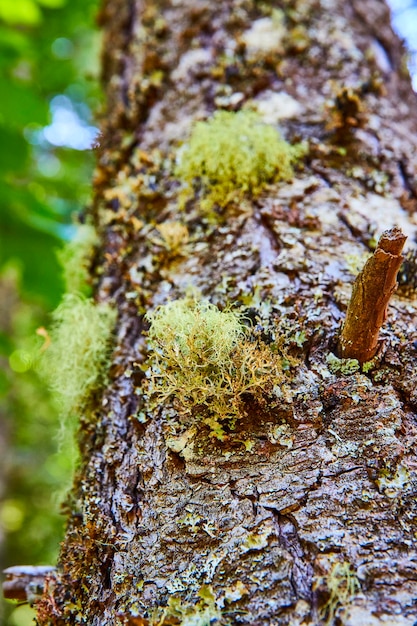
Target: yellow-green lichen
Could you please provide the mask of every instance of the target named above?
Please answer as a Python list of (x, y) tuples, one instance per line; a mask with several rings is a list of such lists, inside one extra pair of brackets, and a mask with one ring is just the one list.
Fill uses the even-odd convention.
[(160, 224), (156, 227), (164, 247), (167, 252), (172, 256), (183, 255), (189, 240), (189, 232), (187, 226), (177, 221), (167, 221)]
[(410, 483), (410, 474), (407, 468), (401, 464), (396, 468), (395, 472), (390, 472), (389, 469), (384, 469), (379, 472), (379, 476), (376, 482), (380, 492), (384, 493), (388, 497), (398, 497), (402, 492), (406, 491)]
[(112, 331), (115, 323), (116, 313), (108, 304), (95, 304), (93, 300), (74, 294), (66, 294), (58, 308), (52, 313), (53, 325), (50, 333), (51, 343), (41, 359), (41, 370), (52, 390), (56, 392), (59, 402), (62, 415), (67, 416), (78, 409), (87, 395), (104, 380), (106, 367), (108, 363)]
[(340, 359), (335, 355), (333, 353), (329, 353), (326, 357), (326, 361), (328, 365), (330, 371), (334, 374), (339, 372), (344, 375), (348, 376), (357, 373), (362, 369), (363, 374), (364, 373), (368, 373), (376, 367), (378, 359), (375, 356), (373, 359), (362, 364), (362, 368), (361, 367), (357, 359)]
[(217, 607), (216, 597), (211, 586), (203, 584), (197, 594), (200, 599), (195, 603), (184, 602), (179, 596), (171, 596), (166, 607), (157, 609), (152, 617), (150, 622), (152, 626), (161, 626), (171, 624), (176, 624), (179, 626), (208, 626), (221, 619), (221, 610)]
[(58, 258), (62, 267), (64, 281), (67, 293), (82, 293), (89, 296), (90, 288), (88, 283), (89, 273), (89, 266), (93, 252), (94, 247), (97, 243), (98, 239), (96, 231), (92, 226), (84, 224), (79, 226), (73, 239), (67, 243), (58, 253)]
[(233, 421), (241, 415), (243, 407), (243, 396), (248, 394), (260, 401), (265, 393), (271, 392), (274, 386), (280, 383), (284, 377), (281, 357), (264, 344), (250, 341), (248, 333), (236, 314), (230, 311), (219, 311), (217, 307), (205, 300), (198, 302), (188, 297), (161, 306), (147, 316), (150, 323), (149, 342), (152, 350), (150, 375), (150, 391), (161, 404), (170, 399), (180, 414), (204, 419), (216, 436), (221, 439), (224, 433), (218, 421), (228, 419)]
[(328, 594), (328, 599), (321, 608), (320, 613), (320, 619), (327, 625), (332, 625), (339, 610), (348, 608), (353, 598), (360, 590), (360, 583), (350, 563), (346, 561), (339, 561), (333, 560), (329, 571), (326, 576), (317, 578), (316, 584), (323, 585)]
[(253, 111), (241, 111), (237, 112), (219, 111), (208, 121), (196, 123), (188, 143), (180, 153), (175, 173), (184, 183), (184, 199), (192, 196), (194, 187), (201, 186), (203, 197), (201, 203), (203, 209), (209, 210), (217, 204), (223, 207), (232, 201), (239, 201), (248, 193), (254, 196), (259, 195), (267, 184), (279, 180), (291, 179), (293, 175), (292, 163), (302, 154), (303, 150), (300, 146), (293, 147), (282, 138), (276, 128), (263, 122), (261, 117)]
[(329, 353), (326, 357), (326, 361), (332, 373), (337, 373), (339, 372), (344, 375), (350, 375), (355, 373), (360, 370), (360, 365), (357, 359), (340, 359), (333, 354), (334, 353)]
[(269, 521), (265, 521), (257, 530), (257, 532), (249, 532), (242, 542), (240, 549), (241, 553), (245, 553), (251, 551), (259, 551), (264, 549), (268, 547), (269, 541), (269, 537), (274, 533), (273, 524)]
[(345, 254), (346, 267), (347, 271), (351, 273), (353, 276), (357, 276), (362, 269), (364, 265), (371, 255), (371, 253), (364, 253), (360, 254), (357, 253), (353, 254)]

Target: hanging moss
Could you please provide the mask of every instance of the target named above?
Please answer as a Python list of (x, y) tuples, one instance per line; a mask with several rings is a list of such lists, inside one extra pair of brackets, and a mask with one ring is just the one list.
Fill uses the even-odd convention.
[(211, 209), (216, 203), (222, 207), (233, 201), (239, 201), (248, 193), (254, 196), (259, 195), (267, 183), (293, 178), (292, 164), (305, 151), (299, 146), (292, 146), (283, 139), (275, 127), (264, 123), (259, 115), (252, 111), (242, 111), (236, 112), (219, 111), (214, 114), (213, 118), (205, 122), (198, 122), (194, 128), (188, 143), (180, 154), (176, 174), (184, 184), (184, 199), (191, 196), (195, 187), (202, 186), (202, 209)]
[(51, 343), (44, 355), (41, 362), (41, 370), (50, 386), (57, 394), (63, 416), (68, 415), (79, 408), (86, 396), (104, 380), (106, 368), (108, 364), (112, 330), (115, 324), (116, 312), (107, 304), (95, 304), (93, 300), (74, 294), (66, 294), (58, 307), (53, 314), (53, 324), (50, 335)]
[(91, 290), (89, 283), (89, 267), (94, 247), (98, 241), (97, 233), (93, 227), (84, 223), (78, 227), (75, 237), (64, 246), (58, 253), (58, 259), (62, 267), (63, 276), (67, 293), (81, 293), (88, 296)]

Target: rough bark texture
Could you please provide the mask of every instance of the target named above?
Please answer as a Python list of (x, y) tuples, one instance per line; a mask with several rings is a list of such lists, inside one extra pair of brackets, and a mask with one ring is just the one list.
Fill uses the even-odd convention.
[[(401, 289), (392, 297), (377, 364), (367, 374), (333, 356), (353, 283), (352, 257), (358, 257), (360, 267), (383, 229), (399, 226), (408, 235), (407, 250), (415, 246), (417, 177), (415, 98), (404, 69), (403, 50), (391, 31), (388, 7), (380, 0), (294, 0), (260, 3), (249, 0), (158, 0), (106, 0), (101, 15), (105, 36), (103, 67), (108, 107), (97, 168), (94, 216), (103, 238), (98, 265), (96, 299), (115, 302), (119, 315), (110, 384), (94, 408), (81, 417), (81, 463), (69, 508), (69, 526), (61, 554), (61, 575), (49, 584), (39, 608), (39, 624), (209, 624), (310, 625), (323, 623), (412, 625), (417, 617), (416, 486), (416, 297), (413, 289)], [(232, 303), (269, 331), (273, 327), (299, 365), (289, 371), (287, 385), (263, 406), (248, 401), (245, 412), (223, 442), (212, 437), (208, 426), (181, 422), (171, 405), (152, 410), (141, 390), (147, 356), (145, 311), (183, 295), (191, 284), (220, 308)], [(194, 120), (208, 118), (217, 108), (237, 109), (252, 100), (266, 103), (289, 142), (308, 141), (310, 151), (292, 181), (268, 186), (262, 196), (219, 210), (215, 221), (200, 212), (198, 192), (181, 213), (178, 208), (179, 184), (173, 173), (176, 149), (188, 137)], [(188, 242), (175, 254), (167, 250), (156, 226), (176, 219), (188, 228)], [(279, 29), (270, 8), (284, 11), (284, 31)], [(278, 105), (274, 93), (291, 96)], [(171, 597), (181, 598), (175, 608)]]

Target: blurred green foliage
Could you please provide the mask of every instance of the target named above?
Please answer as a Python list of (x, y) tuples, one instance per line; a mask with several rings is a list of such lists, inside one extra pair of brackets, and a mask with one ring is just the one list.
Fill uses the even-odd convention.
[(0, 267), (6, 260), (17, 257), (21, 263), (23, 293), (40, 298), (49, 308), (57, 304), (62, 288), (54, 248), (67, 232), (64, 227), (68, 222), (69, 215), (78, 209), (87, 199), (91, 159), (71, 149), (51, 145), (43, 136), (42, 129), (51, 122), (49, 104), (57, 94), (63, 94), (78, 113), (85, 114), (97, 107), (98, 89), (96, 80), (98, 59), (98, 33), (93, 29), (97, 0), (37, 0), (0, 0), (0, 17), (4, 18), (0, 26), (0, 88), (2, 95), (0, 107), (0, 139), (2, 147), (0, 161)]
[[(1, 568), (18, 564), (54, 564), (63, 534), (63, 519), (58, 509), (72, 475), (72, 446), (58, 440), (59, 420), (55, 404), (32, 365), (31, 354), (42, 345), (46, 338), (36, 330), (49, 324), (48, 312), (58, 304), (64, 290), (64, 281), (56, 252), (73, 234), (73, 220), (88, 202), (93, 163), (92, 152), (84, 149), (93, 133), (91, 111), (97, 110), (100, 100), (97, 77), (100, 39), (94, 22), (99, 0), (0, 0), (0, 242), (0, 530)], [(32, 623), (33, 612), (25, 608), (0, 607), (0, 622), (12, 626), (25, 626)], [(79, 138), (78, 144), (74, 143), (77, 127)]]

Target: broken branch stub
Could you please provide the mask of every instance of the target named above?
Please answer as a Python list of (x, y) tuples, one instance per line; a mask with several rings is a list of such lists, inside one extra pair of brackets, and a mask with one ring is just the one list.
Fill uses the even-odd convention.
[(42, 595), (45, 583), (46, 576), (56, 576), (56, 567), (52, 566), (33, 566), (20, 565), (10, 567), (4, 570), (5, 580), (2, 585), (3, 589), (3, 596), (7, 599), (33, 603), (34, 600)]
[(390, 298), (397, 288), (397, 274), (403, 260), (401, 253), (407, 237), (397, 227), (384, 232), (373, 255), (368, 260), (354, 282), (352, 293), (338, 345), (338, 357), (343, 358), (355, 358), (361, 364), (373, 358), (377, 352), (379, 331), (387, 316), (387, 309)]

